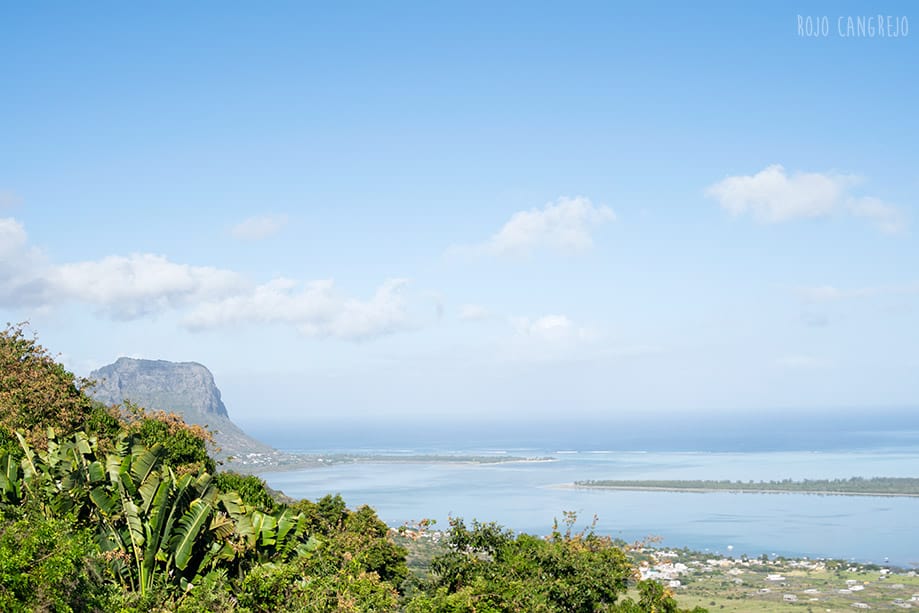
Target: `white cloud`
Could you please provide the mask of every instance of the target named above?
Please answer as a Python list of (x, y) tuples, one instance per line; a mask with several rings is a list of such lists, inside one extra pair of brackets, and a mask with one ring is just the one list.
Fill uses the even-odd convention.
[(39, 306), (45, 302), (49, 290), (48, 283), (42, 273), (47, 267), (41, 253), (28, 245), (27, 233), (21, 223), (12, 218), (0, 218), (0, 305), (5, 304), (17, 306)]
[(256, 241), (265, 239), (279, 232), (287, 222), (287, 217), (284, 215), (269, 215), (248, 218), (237, 224), (230, 231), (231, 235), (238, 240), (249, 241)]
[(339, 294), (331, 280), (315, 281), (304, 284), (290, 279), (278, 278), (257, 286), (234, 271), (176, 263), (161, 255), (148, 254), (114, 255), (95, 260), (53, 265), (36, 249), (30, 247), (25, 229), (16, 219), (0, 218), (0, 306), (48, 308), (71, 302), (86, 304), (115, 319), (135, 319), (166, 311), (183, 312), (185, 325), (194, 330), (254, 322), (276, 322), (290, 325), (306, 335), (354, 340), (366, 339), (410, 328), (411, 324), (404, 292), (407, 280), (393, 278), (383, 283), (368, 300), (359, 300)]
[(163, 256), (150, 254), (134, 254), (128, 257), (109, 256), (99, 260), (65, 264), (55, 268), (50, 280), (51, 289), (57, 296), (95, 305), (117, 318), (131, 319), (210, 298), (228, 295), (245, 287), (245, 281), (236, 273), (211, 267), (200, 267), (174, 263)]
[(841, 175), (810, 173), (797, 173), (789, 177), (781, 165), (771, 165), (753, 176), (737, 176), (729, 177), (709, 187), (705, 193), (719, 201), (722, 207), (734, 215), (749, 213), (759, 221), (770, 223), (805, 217), (816, 217), (830, 214), (847, 188), (856, 182), (857, 178), (850, 175)]
[(753, 175), (728, 177), (708, 187), (705, 193), (719, 202), (722, 208), (735, 216), (750, 215), (760, 223), (778, 223), (796, 219), (825, 217), (837, 213), (846, 213), (871, 220), (884, 232), (895, 232), (905, 228), (905, 220), (897, 208), (876, 198), (852, 195), (851, 190), (862, 182), (860, 176), (832, 173), (815, 173), (799, 172), (789, 175), (781, 165), (772, 165)]
[(362, 340), (395, 332), (411, 326), (403, 291), (408, 282), (403, 279), (391, 279), (382, 284), (368, 301), (344, 298), (336, 291), (333, 280), (314, 281), (303, 285), (288, 279), (275, 279), (247, 293), (228, 297), (218, 301), (206, 302), (195, 308), (185, 319), (185, 324), (192, 329), (201, 329), (246, 323), (284, 323), (293, 325), (302, 333), (308, 336), (341, 338), (351, 340)]
[(460, 319), (464, 321), (479, 321), (488, 319), (491, 315), (487, 309), (479, 305), (471, 304), (461, 305), (459, 316)]
[(15, 218), (0, 218), (0, 262), (5, 262), (18, 255), (25, 249), (27, 242), (27, 235), (23, 226)]
[(16, 219), (0, 219), (0, 305), (23, 306), (44, 308), (69, 301), (89, 304), (116, 318), (131, 319), (185, 305), (195, 301), (226, 295), (244, 288), (246, 284), (242, 277), (231, 271), (173, 263), (161, 255), (135, 254), (127, 257), (111, 256), (99, 260), (52, 265), (39, 250), (29, 246), (26, 231)]
[(476, 254), (502, 255), (525, 255), (540, 249), (546, 249), (564, 252), (575, 252), (587, 250), (593, 245), (592, 232), (598, 226), (615, 220), (615, 214), (609, 207), (594, 205), (588, 198), (579, 196), (573, 198), (563, 197), (548, 203), (541, 209), (515, 212), (499, 231), (483, 244), (454, 248), (454, 251)]
[(403, 279), (389, 279), (381, 285), (370, 300), (365, 302), (354, 299), (345, 301), (339, 313), (325, 329), (319, 325), (318, 332), (322, 336), (329, 335), (341, 338), (356, 340), (365, 339), (392, 333), (409, 327), (409, 320), (403, 290), (409, 281)]
[(524, 364), (579, 363), (594, 363), (610, 360), (629, 360), (664, 353), (663, 348), (656, 346), (621, 342), (611, 338), (601, 330), (580, 324), (564, 314), (549, 314), (536, 317), (511, 317), (506, 320), (513, 332), (497, 345), (490, 357), (500, 362)]

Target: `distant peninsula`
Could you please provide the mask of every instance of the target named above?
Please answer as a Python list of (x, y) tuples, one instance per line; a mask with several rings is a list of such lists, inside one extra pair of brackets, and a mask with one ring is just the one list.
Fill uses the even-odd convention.
[(207, 367), (196, 362), (174, 362), (163, 360), (138, 359), (122, 357), (113, 363), (92, 372), (89, 377), (96, 382), (89, 392), (95, 399), (106, 404), (119, 404), (129, 401), (150, 410), (172, 412), (178, 414), (188, 423), (204, 426), (213, 431), (216, 447), (213, 454), (222, 461), (224, 468), (243, 473), (251, 473), (325, 467), (347, 463), (454, 463), (487, 464), (518, 462), (552, 461), (552, 458), (530, 458), (504, 455), (350, 454), (329, 454), (295, 453), (279, 451), (248, 435), (232, 422), (212, 374)]
[(879, 496), (896, 496), (919, 497), (919, 478), (903, 478), (881, 477), (868, 478), (855, 477), (847, 479), (817, 479), (746, 482), (725, 480), (591, 480), (577, 481), (570, 487), (585, 488), (703, 493), (708, 492), (756, 493), (796, 493), (830, 495)]

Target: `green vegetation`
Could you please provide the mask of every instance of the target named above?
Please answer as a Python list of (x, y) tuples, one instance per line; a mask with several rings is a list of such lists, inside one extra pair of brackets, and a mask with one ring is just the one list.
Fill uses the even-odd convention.
[(265, 512), (273, 512), (277, 506), (276, 501), (263, 480), (253, 475), (243, 475), (231, 472), (222, 472), (215, 475), (214, 482), (221, 492), (236, 491), (245, 504)]
[(82, 391), (90, 382), (76, 377), (53, 359), (50, 353), (33, 339), (25, 335), (23, 325), (8, 326), (0, 335), (0, 446), (10, 451), (18, 448), (12, 431), (20, 431), (31, 444), (44, 446), (47, 427), (52, 426), (62, 431), (72, 431), (80, 428), (88, 419), (103, 424), (108, 419), (95, 413), (105, 413), (104, 408), (95, 405)]
[(574, 514), (566, 514), (566, 530), (562, 533), (557, 525), (550, 536), (545, 539), (526, 534), (516, 535), (494, 524), (473, 523), (470, 529), (459, 519), (453, 520), (445, 542), (445, 551), (432, 559), (430, 577), (418, 583), (419, 593), (405, 606), (408, 613), (429, 613), (445, 611), (471, 611), (494, 613), (506, 611), (583, 613), (605, 611), (627, 613), (645, 611), (676, 613), (686, 610), (679, 608), (670, 591), (653, 581), (638, 581), (639, 600), (620, 598), (636, 577), (635, 569), (625, 552), (608, 538), (595, 535), (592, 528), (573, 534)]
[(165, 412), (149, 413), (136, 406), (106, 407), (89, 399), (83, 392), (92, 382), (79, 380), (61, 366), (17, 325), (0, 333), (0, 611), (157, 611), (250, 613), (276, 611), (437, 613), (441, 612), (679, 612), (671, 591), (652, 581), (638, 581), (634, 567), (620, 546), (590, 530), (572, 534), (573, 515), (564, 534), (556, 527), (548, 538), (514, 534), (493, 524), (466, 524), (455, 519), (442, 547), (423, 566), (408, 567), (407, 551), (369, 506), (349, 509), (339, 495), (293, 502), (270, 491), (259, 477), (216, 472), (217, 464), (209, 454), (210, 433)]
[(854, 477), (849, 479), (813, 480), (794, 481), (789, 479), (780, 481), (756, 482), (701, 480), (594, 480), (576, 481), (575, 486), (582, 487), (676, 491), (725, 491), (743, 493), (772, 493), (776, 492), (842, 495), (906, 496), (919, 496), (919, 478), (898, 478), (882, 477), (868, 478)]
[(99, 609), (107, 600), (108, 590), (97, 587), (99, 571), (95, 564), (97, 556), (91, 532), (77, 527), (67, 518), (48, 519), (41, 515), (27, 510), (5, 508), (0, 514), (0, 610), (8, 612), (87, 610)]

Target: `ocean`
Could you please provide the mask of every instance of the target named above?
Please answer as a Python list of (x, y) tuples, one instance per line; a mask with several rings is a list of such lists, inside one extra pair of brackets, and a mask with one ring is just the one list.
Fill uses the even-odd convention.
[(866, 433), (835, 431), (824, 423), (816, 437), (778, 437), (766, 430), (713, 434), (711, 428), (705, 431), (717, 445), (695, 444), (703, 449), (675, 449), (677, 435), (602, 447), (601, 442), (623, 442), (623, 437), (597, 435), (597, 429), (578, 436), (563, 428), (508, 431), (504, 428), (469, 438), (456, 427), (439, 439), (424, 428), (352, 428), (350, 438), (337, 438), (348, 431), (333, 424), (303, 430), (298, 438), (294, 428), (287, 428), (272, 442), (284, 450), (311, 454), (519, 456), (553, 461), (478, 464), (440, 461), (409, 462), (360, 462), (261, 474), (269, 485), (293, 497), (315, 499), (329, 493), (340, 493), (351, 506), (370, 504), (391, 527), (426, 518), (437, 520), (435, 528), (447, 529), (449, 517), (498, 523), (517, 532), (549, 534), (554, 519), (561, 521), (564, 511), (576, 511), (581, 527), (597, 518), (596, 531), (632, 542), (654, 537), (659, 547), (688, 548), (720, 555), (780, 555), (788, 557), (832, 558), (919, 568), (919, 498), (790, 494), (690, 493), (572, 489), (559, 486), (587, 479), (658, 479), (765, 480), (919, 476), (919, 450), (913, 430), (899, 422), (888, 428), (873, 428)]

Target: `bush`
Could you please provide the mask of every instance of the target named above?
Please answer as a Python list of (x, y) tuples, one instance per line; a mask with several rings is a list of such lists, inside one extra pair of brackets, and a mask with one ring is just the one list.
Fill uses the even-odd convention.
[(77, 529), (67, 519), (47, 519), (37, 512), (25, 511), (19, 519), (7, 517), (0, 521), (0, 610), (9, 612), (44, 611), (81, 611), (106, 610), (111, 593), (103, 579), (98, 551), (89, 531)]
[(146, 447), (151, 448), (159, 442), (164, 448), (163, 461), (176, 469), (179, 474), (195, 474), (205, 471), (212, 474), (216, 471), (216, 461), (209, 455), (208, 444), (214, 442), (210, 432), (201, 426), (187, 424), (178, 414), (159, 411), (149, 411), (128, 402), (119, 412), (126, 431), (137, 434), (140, 440)]
[(232, 472), (221, 472), (216, 474), (214, 482), (221, 492), (237, 491), (243, 502), (267, 513), (273, 512), (277, 506), (264, 481), (256, 476), (252, 475), (243, 475)]
[(25, 324), (7, 326), (0, 334), (0, 433), (0, 445), (8, 442), (12, 431), (19, 430), (31, 444), (41, 448), (46, 444), (46, 431), (49, 426), (65, 433), (79, 429), (93, 408), (93, 403), (81, 390), (89, 385), (89, 381), (76, 377), (53, 359), (50, 353), (38, 343), (36, 337), (28, 338), (24, 330)]
[(591, 531), (572, 534), (570, 529), (563, 534), (556, 529), (547, 540), (524, 534), (516, 536), (494, 524), (474, 523), (470, 530), (461, 520), (453, 519), (447, 542), (449, 550), (432, 561), (432, 576), (423, 588), (425, 593), (409, 603), (405, 610), (415, 613), (443, 611), (534, 611), (575, 613), (611, 610), (619, 595), (625, 592), (634, 570), (625, 553), (607, 538), (598, 536)]

